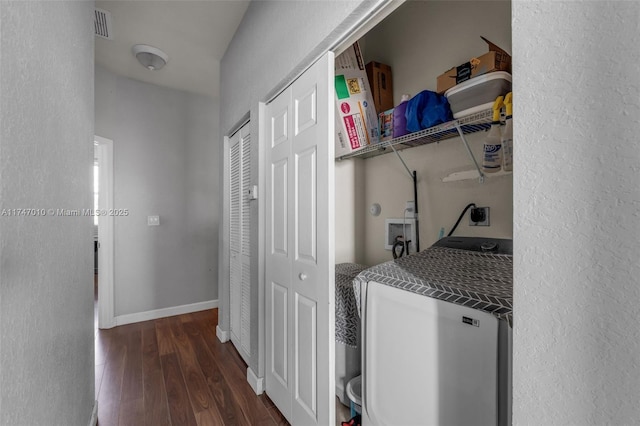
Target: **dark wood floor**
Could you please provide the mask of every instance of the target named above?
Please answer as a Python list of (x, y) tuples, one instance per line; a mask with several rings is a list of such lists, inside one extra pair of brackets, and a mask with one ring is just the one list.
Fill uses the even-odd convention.
[(218, 313), (217, 309), (122, 326), (107, 330), (96, 330), (96, 389), (99, 411), (99, 426), (126, 425), (172, 426), (239, 425), (287, 425), (286, 421), (266, 395), (256, 396), (246, 380), (246, 366), (231, 343), (220, 343), (215, 334)]

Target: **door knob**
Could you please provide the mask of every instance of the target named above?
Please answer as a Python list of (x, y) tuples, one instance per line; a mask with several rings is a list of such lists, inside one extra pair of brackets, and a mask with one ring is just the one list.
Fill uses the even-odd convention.
[(305, 273), (300, 273), (299, 275), (299, 279), (302, 281), (306, 280), (307, 276)]

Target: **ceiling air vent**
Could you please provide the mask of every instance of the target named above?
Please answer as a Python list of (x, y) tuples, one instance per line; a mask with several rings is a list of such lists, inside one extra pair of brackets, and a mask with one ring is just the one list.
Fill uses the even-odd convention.
[(112, 26), (111, 13), (108, 11), (96, 8), (95, 7), (94, 21), (95, 35), (99, 37), (111, 40), (113, 39)]

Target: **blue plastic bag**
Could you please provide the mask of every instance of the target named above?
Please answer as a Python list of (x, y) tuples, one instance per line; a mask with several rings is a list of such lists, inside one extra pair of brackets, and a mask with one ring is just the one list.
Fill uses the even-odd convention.
[(432, 91), (425, 90), (419, 93), (408, 101), (405, 114), (407, 125), (408, 132), (415, 132), (424, 129), (452, 120), (453, 116), (447, 98)]

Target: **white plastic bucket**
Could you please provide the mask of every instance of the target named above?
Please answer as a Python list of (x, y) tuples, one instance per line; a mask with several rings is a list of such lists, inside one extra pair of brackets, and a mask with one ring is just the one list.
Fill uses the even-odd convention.
[(346, 390), (350, 403), (351, 413), (351, 417), (353, 417), (357, 414), (361, 414), (362, 410), (361, 407), (362, 403), (361, 390), (362, 386), (361, 381), (361, 375), (355, 377), (348, 382)]

